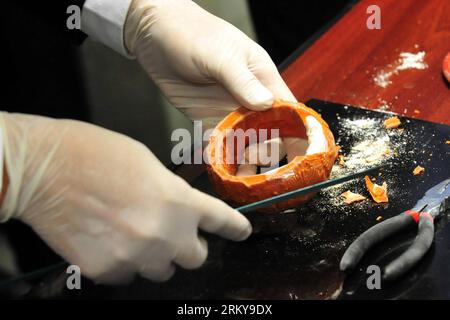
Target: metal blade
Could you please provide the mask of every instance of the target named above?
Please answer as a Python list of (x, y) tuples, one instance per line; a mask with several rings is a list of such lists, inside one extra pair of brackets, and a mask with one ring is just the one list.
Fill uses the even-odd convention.
[(335, 185), (366, 175), (377, 173), (384, 165), (374, 167), (360, 171), (356, 173), (326, 181), (322, 182), (303, 188), (295, 190), (279, 195), (266, 199), (253, 203), (236, 208), (235, 209), (240, 212), (243, 213), (258, 209), (280, 202), (303, 195), (313, 192)]

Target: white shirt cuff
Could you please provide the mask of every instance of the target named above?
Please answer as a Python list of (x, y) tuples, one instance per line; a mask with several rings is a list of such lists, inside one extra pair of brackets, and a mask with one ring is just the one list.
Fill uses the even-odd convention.
[(100, 42), (111, 48), (121, 54), (129, 58), (134, 58), (127, 52), (124, 41), (124, 27), (128, 11), (132, 0), (86, 0), (83, 6), (81, 20), (81, 27), (82, 31), (95, 40)]

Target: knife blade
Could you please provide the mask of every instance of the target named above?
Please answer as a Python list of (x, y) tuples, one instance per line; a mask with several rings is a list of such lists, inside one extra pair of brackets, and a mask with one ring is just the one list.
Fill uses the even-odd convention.
[(249, 204), (236, 208), (234, 209), (242, 213), (244, 213), (258, 209), (280, 202), (316, 191), (354, 179), (359, 177), (376, 173), (386, 165), (380, 165), (351, 174), (333, 179), (324, 181), (319, 183), (302, 188), (291, 191), (265, 199)]

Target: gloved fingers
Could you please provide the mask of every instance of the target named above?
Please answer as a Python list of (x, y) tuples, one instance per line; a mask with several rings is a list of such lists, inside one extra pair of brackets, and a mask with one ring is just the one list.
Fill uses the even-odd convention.
[[(125, 263), (120, 263), (113, 269), (101, 275), (92, 277), (95, 283), (98, 284), (121, 285), (130, 284), (135, 278), (135, 271), (129, 264)], [(83, 274), (83, 270), (82, 271)]]
[(255, 54), (251, 56), (249, 64), (251, 66), (250, 69), (252, 71), (265, 87), (269, 89), (273, 94), (276, 99), (280, 99), (288, 101), (296, 102), (297, 100), (291, 91), (286, 84), (272, 60), (267, 52), (263, 48), (258, 46), (258, 48), (254, 49)]
[(257, 111), (268, 110), (272, 105), (274, 100), (274, 96), (272, 92), (262, 84), (260, 80), (251, 72), (245, 63), (232, 63), (222, 66), (217, 79), (230, 93), (234, 98), (246, 108)]
[(251, 234), (252, 230), (250, 222), (241, 214), (220, 200), (194, 189), (194, 196), (192, 197), (193, 205), (200, 213), (199, 227), (206, 232), (213, 233), (225, 238), (236, 241), (240, 241), (246, 239)]
[[(240, 106), (239, 102), (221, 85), (217, 83), (203, 86), (193, 87), (192, 83), (189, 83), (182, 80), (174, 81), (160, 81), (156, 83), (160, 88), (166, 94), (173, 105), (191, 120), (203, 120), (203, 129), (207, 129), (213, 127), (228, 114)], [(177, 94), (171, 96), (170, 92), (177, 92)]]
[[(238, 102), (220, 85), (217, 84), (193, 90), (192, 85), (181, 86), (177, 86), (178, 93), (177, 96), (170, 99), (173, 104), (191, 120), (196, 120), (215, 119), (220, 120), (222, 119), (231, 112), (240, 106)], [(169, 88), (172, 89), (174, 85)]]
[(211, 108), (179, 108), (180, 111), (187, 117), (193, 121), (201, 121), (202, 125), (202, 130), (204, 131), (208, 129), (212, 129), (224, 118), (236, 108), (229, 109)]
[(267, 77), (262, 78), (262, 82), (265, 83), (266, 87), (273, 93), (276, 99), (279, 99), (292, 102), (297, 102), (296, 98), (286, 84), (278, 72), (277, 72), (273, 74), (272, 75), (269, 81), (264, 81)]
[(195, 269), (201, 266), (206, 260), (208, 253), (208, 248), (206, 240), (201, 237), (199, 237), (190, 244), (180, 249), (180, 250), (174, 260), (175, 263), (186, 269)]
[(176, 270), (176, 269), (175, 265), (170, 262), (163, 264), (153, 264), (141, 267), (139, 271), (139, 274), (143, 277), (150, 280), (157, 282), (164, 282), (170, 279), (174, 274)]
[(81, 261), (69, 255), (73, 254), (71, 252), (67, 256), (66, 260), (76, 265), (79, 265), (80, 271), (82, 275), (91, 279), (98, 284), (121, 285), (130, 283), (135, 279), (136, 269), (132, 262), (127, 260), (114, 258), (112, 253), (110, 254), (103, 254), (106, 252), (111, 252), (104, 246), (102, 251), (97, 251), (95, 256), (92, 251), (98, 250), (99, 246), (92, 245), (95, 249), (90, 252), (88, 251)]

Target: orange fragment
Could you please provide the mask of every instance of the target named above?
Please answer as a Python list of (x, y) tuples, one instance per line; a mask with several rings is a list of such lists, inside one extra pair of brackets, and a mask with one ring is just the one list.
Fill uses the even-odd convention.
[(415, 175), (415, 176), (423, 174), (425, 170), (425, 168), (424, 168), (419, 165), (413, 170), (413, 175)]
[(365, 176), (365, 180), (366, 186), (370, 193), (374, 201), (378, 203), (386, 203), (388, 202), (387, 185), (385, 181), (382, 186), (375, 184), (370, 180), (369, 176)]
[(390, 118), (389, 118), (384, 121), (384, 125), (386, 129), (391, 129), (399, 127), (399, 126), (401, 123), (399, 118), (395, 116)]
[(442, 64), (442, 68), (444, 75), (449, 83), (450, 81), (450, 53), (449, 51), (446, 55)]
[(338, 163), (341, 167), (345, 167), (345, 160), (344, 162), (345, 157), (343, 155), (339, 155), (339, 163)]
[(341, 196), (345, 197), (344, 202), (347, 204), (352, 204), (350, 203), (361, 201), (366, 199), (367, 198), (359, 194), (351, 192), (352, 191), (347, 191), (341, 194)]

